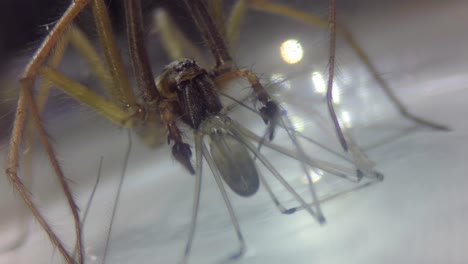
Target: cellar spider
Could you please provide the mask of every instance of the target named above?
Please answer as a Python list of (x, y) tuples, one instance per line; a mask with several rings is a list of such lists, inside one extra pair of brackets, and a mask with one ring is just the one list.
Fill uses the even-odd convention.
[[(188, 258), (197, 212), (203, 155), (214, 174), (236, 228), (241, 247), (236, 256), (243, 254), (243, 240), (222, 184), (221, 178), (238, 194), (247, 196), (255, 193), (260, 182), (265, 183), (262, 175), (249, 175), (257, 172), (249, 151), (266, 166), (300, 203), (300, 208), (305, 209), (320, 222), (324, 222), (318, 200), (314, 195), (313, 185), (308, 175), (313, 200), (312, 206), (306, 203), (271, 166), (261, 153), (246, 138), (257, 141), (301, 162), (303, 166), (313, 166), (341, 176), (340, 169), (312, 159), (304, 154), (299, 144), (295, 143), (298, 153), (292, 153), (272, 144), (276, 127), (284, 127), (294, 143), (296, 136), (281, 114), (281, 109), (260, 82), (257, 76), (250, 70), (237, 68), (232, 60), (225, 38), (233, 42), (236, 35), (236, 22), (242, 15), (246, 7), (285, 16), (311, 24), (329, 27), (330, 37), (329, 76), (327, 98), (331, 115), (339, 141), (345, 151), (351, 152), (356, 169), (355, 176), (360, 179), (365, 175), (371, 175), (379, 181), (382, 177), (373, 171), (372, 165), (353, 143), (352, 138), (343, 131), (334, 111), (332, 94), (334, 65), (335, 33), (343, 34), (375, 76), (379, 76), (366, 57), (344, 28), (336, 27), (334, 14), (335, 2), (330, 0), (330, 16), (328, 22), (268, 1), (239, 1), (233, 10), (226, 31), (220, 28), (222, 17), (221, 6), (212, 1), (208, 4), (201, 0), (185, 2), (215, 60), (214, 69), (206, 70), (190, 59), (182, 59), (169, 64), (155, 82), (149, 65), (143, 35), (140, 1), (125, 1), (125, 12), (131, 62), (140, 96), (136, 96), (132, 89), (115, 43), (105, 5), (102, 0), (75, 0), (52, 29), (26, 67), (20, 79), (21, 86), (10, 144), (6, 174), (17, 191), (67, 263), (84, 263), (80, 219), (76, 204), (42, 123), (40, 114), (44, 99), (35, 99), (32, 90), (37, 76), (44, 78), (78, 101), (90, 107), (117, 124), (135, 129), (137, 134), (148, 134), (151, 128), (166, 127), (169, 133), (168, 140), (172, 145), (172, 156), (182, 164), (189, 173), (196, 174), (196, 193), (190, 236), (183, 259)], [(65, 194), (74, 219), (77, 259), (73, 258), (36, 207), (17, 172), (20, 147), (28, 118), (32, 120)], [(74, 19), (87, 5), (91, 5), (100, 41), (105, 53), (107, 66), (94, 62), (95, 72), (101, 77), (106, 97), (100, 96), (54, 69), (60, 58), (60, 48), (55, 48), (67, 41), (66, 34), (77, 34), (72, 25)], [(257, 102), (256, 110), (268, 127), (265, 137), (259, 137), (238, 125), (226, 115), (218, 97), (219, 90), (228, 82), (238, 78), (246, 78), (253, 89)], [(230, 160), (225, 168), (223, 158), (231, 155), (228, 150), (236, 150), (247, 159), (236, 161), (244, 166), (247, 185), (236, 186), (238, 179), (233, 179), (229, 165), (239, 165)], [(447, 129), (412, 115), (399, 103), (381, 79), (376, 78), (403, 115), (419, 123), (438, 129)], [(192, 153), (190, 147), (184, 140), (178, 124), (179, 119), (195, 131), (195, 169), (191, 161)], [(210, 151), (203, 143), (203, 137), (208, 137), (212, 140)], [(39, 98), (47, 93), (39, 93)], [(283, 212), (293, 212), (294, 208)], [(89, 60), (94, 57), (88, 53)], [(111, 81), (106, 77), (110, 73)]]

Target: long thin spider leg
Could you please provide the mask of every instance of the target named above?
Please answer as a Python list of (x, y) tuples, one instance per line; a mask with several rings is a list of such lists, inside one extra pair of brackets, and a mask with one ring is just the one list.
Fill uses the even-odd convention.
[(168, 129), (169, 133), (168, 138), (168, 144), (172, 139), (174, 142), (172, 149), (172, 153), (175, 158), (192, 174), (196, 173), (195, 172), (190, 160), (192, 154), (189, 145), (183, 141), (182, 137), (182, 133), (178, 127), (176, 122), (176, 118), (174, 109), (174, 105), (168, 100), (160, 101), (159, 108), (161, 113), (162, 119), (166, 125)]
[(70, 44), (76, 49), (86, 62), (98, 79), (104, 92), (108, 96), (106, 97), (112, 99), (115, 101), (117, 100), (117, 96), (115, 93), (115, 86), (114, 88), (112, 77), (105, 63), (102, 59), (98, 52), (84, 32), (77, 26), (72, 24), (68, 32), (68, 36), (70, 41)]
[[(261, 116), (260, 111), (246, 105), (244, 102), (248, 100), (254, 100), (256, 97), (255, 92), (249, 94), (240, 99), (236, 99), (220, 91), (219, 94), (229, 98), (236, 103), (226, 106), (223, 110), (223, 112), (226, 113), (232, 110), (237, 107), (242, 106), (255, 113)], [(321, 129), (328, 135), (330, 130), (333, 134), (333, 128), (326, 126), (327, 120), (322, 114), (312, 108), (309, 111), (313, 111), (313, 116), (315, 116), (314, 121), (319, 127)], [(218, 84), (222, 85), (223, 82), (227, 81), (228, 78), (226, 78), (222, 75), (217, 80)], [(278, 114), (280, 115), (284, 114), (284, 110), (279, 107)], [(268, 92), (269, 92), (271, 84), (263, 87)], [(291, 76), (297, 74), (297, 73), (289, 75)], [(277, 82), (273, 84), (281, 84)], [(277, 106), (279, 104), (276, 102)], [(286, 80), (280, 82), (284, 82)]]
[(329, 18), (328, 22), (329, 34), (329, 49), (328, 72), (328, 77), (327, 90), (326, 95), (329, 112), (335, 127), (336, 132), (340, 143), (344, 150), (344, 151), (348, 151), (348, 144), (344, 135), (339, 121), (334, 108), (333, 99), (333, 90), (334, 76), (335, 64), (336, 42), (336, 4), (335, 0), (329, 0)]
[(248, 7), (248, 6), (245, 0), (237, 0), (229, 15), (226, 25), (226, 29), (227, 33), (226, 36), (228, 45), (231, 50), (232, 50), (236, 47), (237, 43), (239, 37), (241, 24), (243, 20)]
[[(31, 102), (34, 103), (31, 94), (29, 90), (29, 100), (28, 97), (28, 90), (23, 88), (20, 91), (17, 108), (15, 116), (15, 121), (10, 142), (10, 147), (8, 155), (8, 167), (6, 170), (6, 174), (8, 178), (23, 199), (26, 204), (30, 209), (32, 213), (49, 237), (52, 242), (58, 249), (68, 263), (73, 264), (74, 262), (73, 258), (72, 258), (64, 247), (60, 239), (56, 235), (42, 215), (32, 200), (31, 195), (22, 182), (18, 175), (17, 171), (19, 155), (19, 150), (22, 140), (22, 134), (25, 123), (26, 111), (26, 104)], [(77, 250), (79, 253), (79, 257), (78, 262), (83, 264), (82, 259), (81, 243), (77, 242)], [(78, 225), (77, 237), (77, 241), (81, 241), (81, 233)], [(76, 208), (74, 204), (72, 204), (71, 210), (76, 212)]]
[[(410, 113), (407, 108), (400, 101), (390, 87), (387, 81), (384, 80), (364, 50), (359, 45), (349, 30), (343, 25), (336, 25), (336, 33), (341, 36), (343, 36), (348, 45), (352, 48), (359, 58), (364, 64), (373, 77), (384, 91), (403, 116), (419, 124), (438, 130), (447, 131), (451, 129), (446, 126), (421, 118)], [(285, 17), (293, 19), (299, 22), (313, 26), (317, 26), (326, 28), (330, 25), (327, 20), (315, 15), (290, 8), (282, 4), (261, 0), (246, 0), (249, 7), (255, 10)]]
[(110, 245), (111, 234), (115, 218), (117, 213), (118, 205), (120, 198), (121, 192), (124, 182), (125, 176), (127, 169), (130, 156), (132, 148), (132, 140), (130, 131), (128, 131), (128, 143), (127, 148), (124, 159), (122, 170), (119, 181), (118, 188), (116, 192), (116, 196), (114, 200), (115, 201), (113, 205), (110, 223), (109, 222), (109, 226), (107, 229), (107, 233), (105, 246), (102, 264), (105, 264), (106, 259), (107, 255)]
[[(101, 58), (85, 34), (77, 27), (73, 25), (69, 31), (70, 41), (86, 61), (92, 70), (93, 73), (98, 77), (107, 99), (111, 99), (114, 105), (118, 100), (119, 92), (114, 88), (112, 77), (105, 63)], [(132, 122), (128, 122), (126, 125), (132, 126), (137, 134), (147, 145), (152, 146), (161, 145), (164, 131), (160, 129), (163, 125), (158, 111), (151, 111), (155, 109), (147, 111), (140, 107), (136, 106), (126, 111), (131, 115), (134, 110), (134, 116), (129, 116), (118, 122), (119, 124), (126, 123), (130, 118)], [(109, 114), (122, 112), (122, 109), (117, 109), (117, 112), (112, 109), (104, 106), (105, 109), (109, 109), (109, 111), (105, 110), (106, 114), (104, 115), (108, 118)], [(96, 96), (91, 96), (84, 98), (84, 103), (90, 105), (90, 102), (95, 101)], [(136, 70), (134, 76), (141, 75), (139, 70)], [(138, 52), (141, 49), (136, 48), (137, 56), (143, 55)], [(135, 59), (136, 55), (130, 55), (131, 59)], [(141, 45), (142, 41), (138, 41), (136, 45)], [(101, 103), (95, 104), (100, 108)], [(119, 103), (118, 108), (123, 108)], [(141, 65), (142, 63), (137, 62), (136, 64)], [(71, 89), (71, 91), (75, 91), (78, 89)], [(142, 56), (144, 60), (147, 56)], [(135, 38), (129, 37), (129, 39), (135, 39)], [(69, 84), (70, 80), (65, 82)], [(154, 77), (150, 73), (151, 78)], [(133, 34), (126, 34), (130, 36)], [(146, 108), (151, 108), (151, 104), (150, 106)], [(91, 105), (91, 107), (96, 108)]]
[[(98, 185), (99, 185), (102, 174), (103, 156), (101, 156), (99, 163), (98, 172), (95, 183), (94, 182), (93, 188), (91, 192), (87, 202), (85, 208), (81, 221), (81, 228), (84, 233), (84, 229), (92, 202), (94, 198), (95, 194), (97, 190)], [(73, 254), (73, 258), (75, 258), (77, 253), (76, 250)]]
[(184, 34), (182, 30), (172, 20), (170, 16), (166, 10), (162, 9), (159, 9), (155, 11), (153, 18), (156, 29), (155, 31), (157, 32), (161, 39), (161, 43), (163, 47), (171, 61), (179, 60), (185, 58), (190, 58), (195, 60), (200, 66), (206, 67), (209, 65), (203, 55), (201, 50), (188, 38)]
[(321, 211), (321, 209), (316, 212), (313, 211), (311, 207), (307, 205), (307, 204), (304, 200), (289, 184), (266, 158), (264, 155), (259, 152), (255, 146), (243, 137), (242, 138), (243, 133), (238, 129), (237, 125), (228, 124), (228, 129), (236, 135), (237, 139), (247, 147), (263, 164), (273, 175), (288, 191), (288, 192), (292, 194), (299, 203), (321, 224), (325, 223), (325, 219)]
[[(312, 197), (312, 201), (315, 201), (315, 208), (316, 212), (320, 215), (322, 215), (320, 204), (318, 202), (319, 200), (315, 190), (315, 187), (311, 177), (310, 172), (307, 168), (306, 165), (306, 155), (301, 145), (298, 141), (296, 137), (295, 133), (291, 132), (288, 128), (286, 128), (286, 131), (289, 137), (293, 143), (295, 147), (298, 152), (300, 159), (299, 161), (307, 179), (310, 193)], [(292, 126), (291, 122), (287, 116), (282, 116), (284, 117), (279, 118), (281, 123), (284, 127), (292, 127)]]
[[(293, 132), (298, 136), (308, 141), (334, 155), (342, 159), (351, 163), (352, 161), (351, 159), (326, 146), (318, 141), (304, 135), (298, 131), (294, 129), (294, 126), (286, 127), (284, 125), (281, 121), (278, 126)], [(262, 115), (255, 109), (243, 102), (248, 99), (253, 97), (252, 95), (248, 95), (244, 98), (239, 100), (225, 93), (221, 92), (220, 91), (220, 95), (225, 97), (235, 102), (228, 106), (223, 109), (223, 113), (228, 113), (236, 107), (241, 106), (254, 113), (260, 116)], [(280, 110), (281, 116), (286, 115), (285, 111)], [(263, 145), (264, 140), (262, 140)]]
[[(343, 131), (341, 127), (335, 112), (333, 104), (333, 96), (332, 98), (335, 60), (336, 40), (336, 5), (335, 1), (329, 1), (329, 23), (330, 41), (329, 50), (329, 70), (327, 94), (327, 98), (328, 106), (332, 120), (334, 124), (336, 132), (338, 136), (340, 143), (345, 151), (348, 151), (349, 145), (347, 141), (352, 139), (345, 136)], [(257, 92), (258, 88), (256, 90), (254, 83), (259, 83), (258, 79), (253, 77), (256, 77), (253, 73), (241, 70), (237, 71), (229, 72), (217, 77), (217, 82), (225, 82), (235, 77), (242, 75), (248, 79), (254, 89), (257, 93), (257, 95), (261, 95), (262, 93)], [(242, 16), (245, 11), (241, 7), (238, 16)], [(267, 94), (266, 90), (262, 86), (256, 85), (260, 87), (263, 93)], [(354, 158), (358, 153), (355, 151), (352, 152)], [(242, 5), (240, 2), (238, 4)]]
[(162, 123), (159, 105), (163, 97), (156, 86), (146, 46), (142, 10), (141, 4), (139, 0), (124, 1), (125, 16), (128, 47), (133, 71), (144, 107), (139, 107), (137, 110), (143, 122), (139, 122), (134, 128), (138, 136), (151, 145), (162, 143), (162, 133), (154, 132), (154, 128), (159, 129), (158, 125), (162, 127)]
[(240, 226), (238, 221), (223, 184), (221, 175), (220, 174), (212, 157), (211, 156), (209, 151), (206, 146), (202, 144), (204, 155), (210, 168), (213, 173), (215, 179), (221, 193), (224, 201), (229, 213), (231, 221), (235, 229), (238, 238), (239, 244), (239, 248), (238, 252), (231, 256), (230, 259), (236, 259), (243, 255), (246, 247), (245, 242), (243, 236), (241, 232)]
[(39, 70), (40, 75), (45, 78), (57, 86), (61, 90), (79, 102), (88, 106), (110, 120), (120, 125), (131, 125), (132, 117), (135, 117), (135, 113), (125, 111), (114, 103), (105, 99), (89, 89), (85, 86), (67, 77), (51, 67), (46, 66), (42, 66)]
[(240, 77), (246, 78), (251, 85), (251, 87), (256, 95), (257, 99), (261, 102), (263, 106), (259, 110), (261, 116), (265, 123), (269, 124), (269, 139), (272, 140), (274, 136), (274, 133), (277, 122), (278, 114), (278, 107), (276, 103), (271, 98), (267, 91), (260, 82), (257, 76), (251, 71), (247, 69), (241, 69), (224, 73), (217, 76), (215, 81), (220, 87), (224, 86), (221, 84)]
[[(354, 162), (348, 158), (332, 150), (310, 138), (306, 137), (294, 130), (290, 120), (289, 119), (286, 114), (282, 114), (278, 125), (286, 129), (288, 134), (294, 133), (294, 136), (300, 136), (333, 154), (355, 165), (358, 170), (356, 174), (356, 179), (347, 179), (349, 180), (358, 182), (362, 176), (361, 172), (370, 174), (374, 176), (370, 182), (330, 195), (320, 198), (320, 201), (328, 201), (337, 197), (366, 187), (383, 180), (383, 175), (372, 171), (373, 165), (369, 160), (365, 154), (356, 147), (351, 138), (347, 138), (350, 145), (350, 149), (353, 156)], [(287, 214), (296, 212), (299, 209), (304, 209), (301, 207), (284, 208), (280, 203), (273, 193), (267, 182), (262, 176), (260, 179), (266, 188), (271, 198), (280, 211)], [(256, 110), (240, 101), (228, 95), (221, 93), (224, 96), (236, 102), (236, 105), (240, 105), (257, 114), (260, 115)], [(268, 130), (259, 142), (258, 150), (265, 141), (265, 138), (268, 132)], [(314, 206), (318, 203), (313, 202), (308, 205)], [(295, 145), (298, 146), (297, 141), (294, 137)], [(303, 153), (302, 157), (307, 159), (307, 156)], [(303, 164), (308, 162), (301, 161)], [(313, 167), (311, 168), (315, 169), (317, 168)]]
[[(34, 142), (34, 124), (28, 120), (26, 127), (25, 144), (29, 150), (24, 153), (23, 171), (23, 175), (22, 179), (23, 183), (26, 187), (31, 186), (32, 174), (33, 174), (32, 170), (34, 147), (33, 140)], [(0, 250), (0, 252), (12, 250), (22, 245), (28, 236), (30, 229), (28, 223), (30, 214), (24, 206), (21, 210), (19, 224), (23, 226), (21, 233), (13, 243), (6, 248)], [(68, 38), (61, 38), (58, 42), (53, 50), (53, 53), (48, 60), (48, 64), (52, 67), (56, 67), (60, 62), (68, 43)], [(40, 85), (37, 94), (37, 102), (39, 111), (41, 113), (47, 100), (52, 86), (49, 82), (43, 81)]]
[[(297, 211), (297, 208), (291, 208), (287, 209), (282, 205), (274, 194), (271, 188), (266, 180), (259, 170), (259, 176), (262, 183), (269, 194), (274, 203), (280, 211), (281, 213), (286, 214), (291, 214)], [(318, 200), (315, 194), (314, 187), (310, 185), (314, 183), (312, 181), (310, 175), (310, 174), (305, 167), (305, 163), (302, 161), (300, 161), (303, 168), (306, 174), (312, 195), (313, 201), (318, 201)], [(264, 143), (269, 132), (267, 128), (260, 142), (259, 140), (257, 147), (257, 151), (260, 152), (262, 145), (263, 147), (263, 141)], [(318, 205), (318, 202), (312, 202), (314, 203), (308, 205), (314, 206)], [(280, 122), (280, 126), (284, 126), (284, 122)], [(297, 143), (294, 140), (293, 144), (297, 147)], [(290, 134), (289, 130), (287, 131), (288, 135)], [(256, 157), (253, 158), (256, 159)]]
[(96, 27), (101, 43), (110, 72), (114, 81), (115, 90), (113, 88), (113, 96), (116, 101), (114, 102), (119, 104), (123, 107), (132, 107), (137, 105), (136, 99), (130, 86), (128, 75), (124, 66), (112, 32), (111, 24), (106, 5), (103, 0), (93, 0), (91, 6), (92, 6), (93, 16), (95, 20)]
[[(320, 169), (338, 177), (351, 181), (356, 182), (358, 177), (354, 177), (348, 176), (356, 174), (355, 169), (347, 167), (321, 160), (311, 158), (306, 156), (306, 164), (312, 167)], [(263, 144), (268, 147), (278, 152), (297, 160), (301, 159), (298, 154), (287, 149), (281, 146), (275, 144), (269, 141), (264, 141)], [(258, 142), (262, 140), (262, 138), (246, 129), (238, 124), (237, 123), (237, 128), (239, 132), (243, 135), (253, 140)]]
[[(73, 20), (89, 2), (89, 0), (75, 0), (70, 5), (60, 19), (49, 33), (33, 56), (33, 59), (28, 63), (21, 76), (21, 80), (20, 97), (18, 101), (17, 111), (15, 119), (15, 123), (10, 143), (10, 149), (8, 157), (8, 162), (7, 175), (30, 209), (37, 220), (45, 230), (51, 240), (57, 247), (67, 262), (72, 264), (74, 261), (40, 213), (32, 201), (30, 195), (19, 178), (17, 173), (18, 159), (18, 151), (21, 144), (25, 118), (26, 102), (35, 105), (31, 90), (35, 80), (38, 70), (60, 37)], [(79, 226), (79, 219), (73, 199), (69, 192), (67, 198), (74, 216), (75, 228), (77, 242), (77, 251), (79, 252), (78, 263), (83, 263), (83, 253), (81, 247), (81, 232)], [(45, 145), (49, 146), (48, 154), (49, 158), (56, 161), (52, 149), (48, 143), (45, 133), (42, 129), (41, 136)], [(32, 114), (37, 116), (33, 118), (37, 124), (39, 122), (38, 128), (42, 128), (37, 111), (31, 110)], [(68, 187), (62, 178), (64, 185)], [(63, 190), (66, 194), (68, 190)], [(54, 167), (60, 169), (59, 167)]]
[(280, 212), (284, 214), (290, 214), (298, 210), (297, 209), (297, 208), (292, 209), (294, 210), (287, 209), (284, 207), (274, 193), (268, 182), (259, 170), (258, 172), (259, 178), (261, 182), (261, 183), (265, 188), (271, 199)]
[(419, 124), (438, 130), (447, 131), (452, 130), (447, 126), (440, 124), (434, 122), (417, 116), (411, 113), (395, 94), (390, 87), (387, 81), (385, 81), (379, 72), (378, 72), (368, 56), (357, 43), (357, 42), (348, 30), (346, 30), (344, 26), (340, 25), (337, 29), (337, 32), (342, 34), (349, 44), (355, 51), (358, 55), (361, 60), (366, 66), (371, 73), (374, 78), (383, 90), (385, 94), (389, 97), (391, 101), (396, 107), (399, 111), (401, 115)]
[[(338, 197), (341, 197), (347, 194), (363, 189), (381, 181), (381, 179), (375, 179), (377, 180), (370, 181), (364, 184), (353, 187), (343, 191), (332, 194), (327, 195), (322, 197), (314, 202), (308, 203), (308, 206), (314, 207), (318, 204), (322, 205), (327, 202), (333, 200)], [(287, 208), (282, 205), (278, 199), (274, 194), (266, 179), (259, 173), (261, 182), (267, 191), (274, 204), (275, 204), (280, 212), (284, 214), (292, 214), (298, 211), (306, 209), (302, 206), (295, 206)]]
[[(286, 125), (282, 122), (280, 122), (276, 125), (294, 133), (297, 136), (301, 137), (317, 146), (341, 159), (353, 164), (353, 160), (334, 150), (313, 139), (302, 134), (295, 130), (293, 124)], [(254, 95), (248, 95), (243, 98), (239, 100), (225, 93), (220, 92), (220, 96), (221, 95), (235, 102), (228, 106), (223, 109), (223, 113), (227, 113), (236, 107), (241, 106), (257, 115), (261, 116), (261, 114), (255, 109), (244, 103), (244, 101), (254, 98)], [(286, 110), (280, 108), (280, 115), (285, 118), (289, 120), (287, 116)], [(356, 152), (352, 152), (353, 155), (358, 154), (365, 155), (363, 152), (359, 153), (356, 149)], [(352, 137), (347, 139), (348, 142), (352, 141)], [(263, 145), (264, 140), (262, 140)], [(319, 113), (316, 114), (319, 115)]]
[(76, 248), (77, 252), (79, 252), (78, 256), (78, 262), (83, 261), (82, 240), (82, 233), (80, 224), (80, 220), (78, 212), (78, 208), (75, 202), (70, 189), (67, 182), (64, 174), (60, 166), (53, 148), (50, 143), (44, 127), (43, 127), (35, 101), (31, 90), (26, 90), (26, 99), (30, 109), (29, 113), (30, 113), (33, 121), (39, 132), (39, 136), (46, 151), (53, 169), (59, 181), (65, 195), (71, 211), (73, 216), (76, 237), (78, 242)]
[[(69, 34), (71, 30), (67, 30), (64, 37), (61, 38), (56, 44), (54, 49), (47, 62), (47, 66), (54, 68), (57, 68), (63, 58), (65, 52), (69, 45), (70, 39)], [(37, 106), (40, 114), (42, 113), (48, 101), (50, 92), (53, 86), (49, 81), (45, 80), (40, 81), (39, 89), (36, 96)]]
[(215, 72), (224, 72), (229, 70), (233, 67), (233, 62), (224, 39), (224, 37), (213, 18), (210, 14), (207, 7), (205, 2), (201, 0), (185, 0), (186, 5), (191, 12), (192, 16), (204, 39), (215, 59), (216, 64), (215, 68)]
[(194, 194), (191, 219), (189, 231), (189, 235), (187, 239), (183, 257), (181, 263), (183, 264), (187, 263), (190, 253), (192, 247), (193, 239), (195, 234), (197, 217), (199, 208), (201, 190), (202, 174), (202, 170), (204, 150), (202, 147), (203, 143), (203, 135), (198, 132), (195, 136), (195, 148), (196, 168), (195, 177)]
[(89, 198), (86, 204), (85, 208), (81, 222), (81, 225), (83, 229), (83, 227), (87, 219), (91, 205), (91, 204), (93, 200), (102, 175), (103, 157), (102, 155), (99, 162), (98, 173), (98, 174)]
[[(366, 183), (361, 185), (355, 186), (346, 190), (332, 194), (326, 195), (320, 198), (319, 202), (321, 206), (322, 205), (326, 203), (339, 197), (342, 197), (348, 194), (355, 192), (373, 185), (383, 180), (383, 174), (382, 176), (381, 174), (382, 178), (367, 182)], [(297, 207), (286, 208), (285, 207), (286, 213), (294, 213), (301, 210), (305, 210), (303, 206), (295, 206)], [(308, 203), (309, 206), (315, 206), (316, 202), (318, 201), (314, 202)]]
[(26, 67), (21, 77), (21, 81), (23, 88), (29, 89), (32, 87), (37, 71), (47, 57), (51, 50), (73, 20), (89, 2), (91, 0), (74, 0), (67, 9), (60, 19), (52, 29), (33, 56), (33, 58)]
[(124, 1), (127, 33), (127, 37), (132, 66), (135, 78), (143, 100), (146, 106), (155, 109), (157, 102), (162, 98), (155, 84), (151, 67), (149, 60), (148, 53), (146, 49), (145, 42), (141, 4), (139, 0), (127, 0), (129, 1)]
[(206, 0), (208, 10), (211, 15), (212, 18), (218, 29), (220, 34), (225, 38), (226, 38), (226, 34), (225, 21), (223, 3), (225, 1), (215, 0), (208, 0), (207, 2)]

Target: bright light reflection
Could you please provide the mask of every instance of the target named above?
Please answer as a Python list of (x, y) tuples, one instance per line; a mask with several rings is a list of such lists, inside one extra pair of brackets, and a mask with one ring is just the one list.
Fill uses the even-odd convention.
[(301, 44), (298, 40), (294, 39), (288, 39), (281, 44), (280, 48), (280, 52), (281, 56), (286, 63), (290, 64), (294, 64), (300, 61), (303, 57), (303, 49)]
[(287, 90), (288, 90), (291, 88), (291, 84), (289, 80), (286, 79), (285, 75), (284, 75), (280, 73), (275, 73), (271, 75), (270, 79), (272, 83), (277, 84), (283, 88)]
[(333, 85), (332, 95), (333, 99), (333, 103), (338, 104), (341, 102), (340, 88), (335, 82)]
[[(322, 74), (319, 72), (312, 72), (312, 76), (311, 77), (314, 87), (316, 93), (322, 94), (326, 94), (327, 88), (327, 86), (324, 79)], [(332, 90), (333, 102), (338, 105), (341, 101), (340, 88), (336, 82), (334, 82), (333, 85), (333, 92)]]
[(86, 253), (86, 259), (89, 260), (90, 263), (97, 262), (97, 260), (99, 260), (97, 256), (94, 252), (95, 251), (94, 248), (90, 247), (86, 247), (85, 251)]
[(326, 87), (325, 82), (321, 73), (317, 72), (312, 72), (312, 81), (314, 86), (315, 92), (321, 94), (325, 94), (326, 92)]
[(294, 129), (299, 132), (303, 132), (305, 128), (305, 124), (304, 119), (301, 118), (301, 117), (294, 115), (290, 115), (289, 118)]
[(341, 115), (341, 120), (344, 126), (348, 128), (352, 127), (352, 122), (350, 113), (347, 111), (343, 111)]
[[(312, 182), (315, 183), (319, 181), (322, 177), (324, 173), (323, 172), (322, 170), (318, 169), (312, 170), (312, 168), (309, 172), (311, 179), (312, 177)], [(301, 181), (303, 184), (307, 184), (309, 183), (307, 177), (307, 175), (304, 175), (301, 180)]]

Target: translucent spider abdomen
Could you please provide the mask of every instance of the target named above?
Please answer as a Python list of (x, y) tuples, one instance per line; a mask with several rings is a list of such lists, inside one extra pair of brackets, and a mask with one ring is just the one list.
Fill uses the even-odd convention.
[(257, 169), (251, 156), (245, 146), (226, 131), (221, 129), (212, 132), (209, 136), (211, 140), (210, 145), (210, 151), (222, 177), (228, 186), (236, 193), (241, 196), (250, 196), (256, 193), (259, 188), (259, 178)]

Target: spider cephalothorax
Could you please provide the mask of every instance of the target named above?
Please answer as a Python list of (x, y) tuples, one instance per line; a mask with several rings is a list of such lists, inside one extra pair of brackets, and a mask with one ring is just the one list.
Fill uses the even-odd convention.
[(177, 96), (179, 108), (181, 112), (182, 120), (193, 129), (198, 129), (201, 122), (209, 116), (220, 112), (222, 108), (222, 105), (214, 83), (207, 71), (199, 67), (195, 61), (188, 59), (185, 59), (175, 62), (172, 67), (167, 70), (176, 72), (175, 77), (175, 88)]

